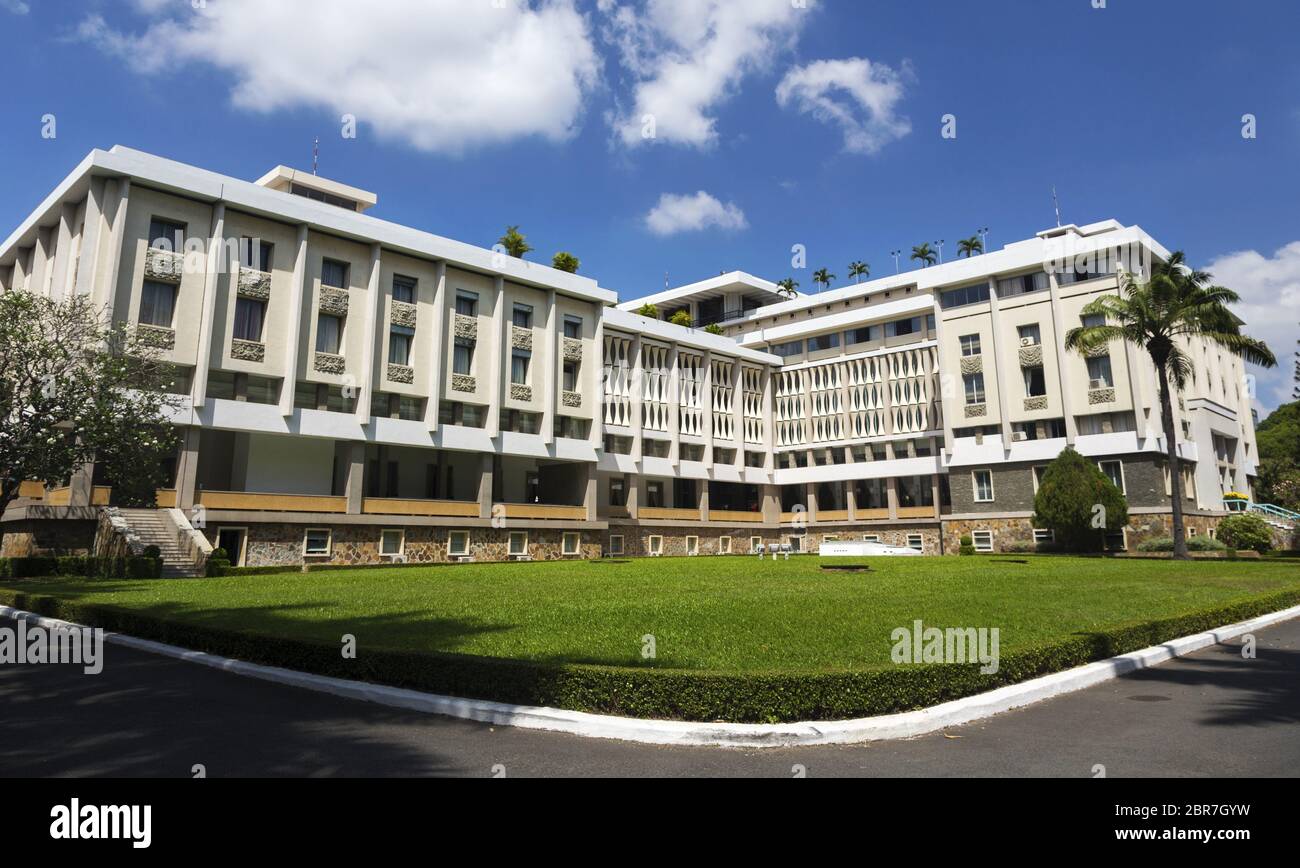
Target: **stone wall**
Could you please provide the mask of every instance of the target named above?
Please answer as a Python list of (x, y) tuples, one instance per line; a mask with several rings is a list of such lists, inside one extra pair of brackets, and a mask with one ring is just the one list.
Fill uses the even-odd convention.
[(840, 542), (861, 541), (864, 535), (877, 536), (882, 544), (906, 547), (908, 534), (922, 534), (923, 550), (926, 555), (939, 555), (940, 531), (935, 524), (899, 524), (888, 528), (870, 525), (837, 527), (829, 526), (813, 526), (805, 533), (785, 529), (757, 528), (733, 528), (651, 527), (635, 525), (614, 525), (605, 535), (606, 552), (610, 551), (608, 537), (619, 535), (623, 536), (623, 557), (648, 557), (650, 536), (663, 536), (662, 554), (666, 557), (687, 556), (687, 536), (698, 536), (698, 551), (701, 556), (718, 555), (720, 551), (722, 537), (731, 536), (731, 555), (748, 555), (756, 553), (750, 538), (760, 537), (765, 545), (789, 543), (792, 537), (802, 537), (803, 551), (816, 553), (826, 536), (835, 536)]
[[(943, 524), (944, 546), (946, 554), (959, 554), (960, 538), (977, 530), (992, 530), (994, 535), (994, 546), (996, 551), (1003, 552), (1016, 543), (1033, 543), (1033, 528), (1029, 517), (1008, 518), (1004, 517), (991, 517), (986, 519), (945, 520)], [(1127, 551), (1135, 551), (1140, 543), (1150, 539), (1172, 536), (1172, 513), (1131, 514), (1126, 529)], [(1184, 522), (1189, 534), (1193, 530), (1200, 535), (1205, 535), (1218, 524), (1221, 516), (1191, 515), (1184, 514)]]
[(6, 522), (3, 526), (3, 538), (0, 542), (0, 557), (59, 556), (84, 556), (92, 554), (96, 533), (96, 522), (92, 520), (47, 519)]

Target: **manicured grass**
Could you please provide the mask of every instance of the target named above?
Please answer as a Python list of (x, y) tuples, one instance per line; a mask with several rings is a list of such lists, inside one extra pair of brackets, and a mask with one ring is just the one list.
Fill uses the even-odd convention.
[[(1205, 610), (1220, 609), (1281, 592), (1300, 591), (1300, 566), (1283, 561), (1139, 561), (1014, 555), (958, 558), (872, 559), (870, 573), (827, 573), (811, 555), (775, 562), (743, 557), (475, 565), (240, 576), (192, 580), (5, 580), (12, 591), (151, 616), (190, 626), (247, 632), (338, 647), (344, 633), (356, 636), (360, 650), (439, 652), (552, 663), (581, 663), (660, 670), (776, 675), (874, 671), (890, 668), (891, 632), (920, 618), (926, 626), (1000, 628), (1002, 654)], [(657, 657), (642, 658), (643, 636), (654, 636)]]

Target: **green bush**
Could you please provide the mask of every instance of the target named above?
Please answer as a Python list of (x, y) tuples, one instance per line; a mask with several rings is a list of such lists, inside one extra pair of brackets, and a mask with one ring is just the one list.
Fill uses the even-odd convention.
[(1068, 446), (1044, 471), (1034, 503), (1033, 528), (1054, 530), (1057, 545), (1061, 550), (1071, 552), (1095, 552), (1104, 549), (1105, 532), (1116, 532), (1128, 523), (1127, 503), (1123, 495), (1094, 462), (1087, 459)]
[(963, 556), (972, 556), (976, 553), (971, 535), (964, 535), (960, 537), (960, 544), (959, 553)]
[(157, 559), (161, 557), (161, 548), (155, 545), (148, 545), (143, 552), (143, 557)]
[[(1221, 552), (1226, 551), (1228, 547), (1218, 540), (1199, 535), (1187, 538), (1187, 545), (1188, 551), (1197, 552)], [(1172, 552), (1174, 546), (1172, 536), (1147, 540), (1137, 546), (1139, 552)]]
[(81, 577), (91, 579), (156, 578), (161, 576), (162, 561), (158, 558), (144, 557), (112, 557), (80, 556), (42, 557), (0, 558), (0, 577), (20, 579), (59, 576)]
[(1272, 531), (1267, 523), (1257, 515), (1248, 513), (1229, 515), (1220, 521), (1217, 531), (1217, 537), (1226, 545), (1236, 550), (1253, 550), (1262, 553), (1270, 551), (1273, 547)]
[(659, 319), (659, 311), (656, 305), (648, 303), (641, 306), (636, 312), (638, 315), (652, 319)]
[(689, 311), (683, 309), (676, 312), (670, 317), (669, 322), (675, 325), (689, 328), (694, 324)]

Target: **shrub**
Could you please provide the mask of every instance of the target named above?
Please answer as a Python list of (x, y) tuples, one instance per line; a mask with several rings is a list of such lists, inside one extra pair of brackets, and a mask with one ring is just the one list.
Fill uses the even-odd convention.
[(693, 321), (689, 312), (683, 309), (678, 311), (671, 316), (669, 322), (675, 325), (688, 328), (693, 325)]
[(1127, 503), (1123, 495), (1093, 462), (1086, 459), (1072, 448), (1067, 447), (1044, 471), (1034, 503), (1033, 527), (1053, 530), (1060, 550), (1074, 552), (1100, 551), (1104, 546), (1104, 531), (1116, 532), (1128, 523)]
[[(1200, 535), (1187, 538), (1187, 545), (1188, 551), (1203, 552), (1222, 552), (1227, 550), (1227, 546), (1217, 540)], [(1147, 540), (1137, 546), (1139, 552), (1173, 552), (1173, 537), (1164, 537)]]
[(1252, 550), (1262, 553), (1269, 551), (1273, 548), (1272, 532), (1268, 524), (1256, 514), (1243, 513), (1228, 516), (1220, 521), (1217, 532), (1218, 539), (1235, 550)]
[(156, 559), (161, 557), (161, 548), (155, 545), (149, 545), (144, 550), (142, 556), (148, 558), (154, 558)]
[(724, 330), (717, 323), (708, 325), (704, 329), (704, 331), (710, 334), (717, 335), (724, 335)]
[(636, 312), (638, 315), (652, 319), (659, 319), (659, 311), (656, 305), (648, 303), (641, 306)]
[(960, 544), (959, 553), (963, 556), (971, 556), (976, 554), (971, 535), (963, 535), (960, 539)]
[(1041, 550), (1039, 544), (1031, 540), (1019, 540), (1005, 545), (1002, 550), (1006, 553), (1023, 554), (1029, 554), (1036, 553)]
[(558, 270), (570, 273), (576, 273), (580, 267), (580, 260), (572, 254), (564, 251), (556, 253), (553, 258), (552, 267)]
[(62, 556), (58, 557), (25, 557), (0, 559), (0, 577), (19, 579), (58, 576), (67, 576), (91, 579), (156, 578), (161, 576), (162, 560), (157, 558), (136, 557)]

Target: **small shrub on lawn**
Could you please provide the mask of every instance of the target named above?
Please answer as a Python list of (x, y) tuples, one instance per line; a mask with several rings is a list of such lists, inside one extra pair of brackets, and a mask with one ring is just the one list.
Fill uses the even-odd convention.
[(963, 535), (960, 539), (960, 547), (959, 551), (961, 556), (973, 556), (976, 552), (973, 543), (972, 537), (968, 535)]
[(1262, 553), (1270, 551), (1273, 547), (1272, 531), (1267, 523), (1256, 514), (1239, 514), (1226, 517), (1220, 521), (1217, 532), (1217, 538), (1234, 550), (1253, 550)]
[[(1222, 552), (1227, 550), (1227, 546), (1215, 539), (1200, 535), (1187, 538), (1187, 545), (1188, 551), (1201, 552)], [(1138, 552), (1172, 552), (1174, 546), (1172, 537), (1163, 537), (1145, 541), (1138, 545)]]

